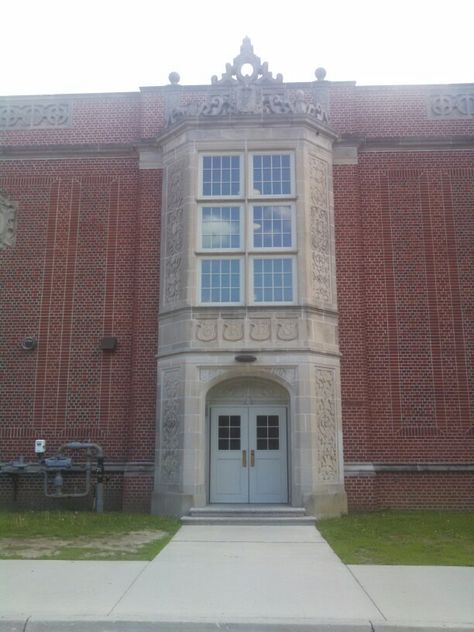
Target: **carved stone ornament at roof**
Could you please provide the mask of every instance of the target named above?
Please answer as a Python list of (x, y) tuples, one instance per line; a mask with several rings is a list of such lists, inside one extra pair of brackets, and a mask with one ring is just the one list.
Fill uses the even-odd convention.
[(4, 191), (0, 190), (0, 251), (8, 246), (14, 246), (16, 237), (16, 216), (17, 204), (9, 199)]
[(212, 85), (207, 89), (207, 99), (202, 102), (195, 102), (175, 107), (168, 113), (168, 126), (190, 117), (223, 117), (244, 114), (273, 115), (292, 114), (307, 115), (326, 125), (329, 121), (327, 113), (320, 103), (316, 103), (307, 98), (303, 90), (297, 90), (289, 96), (287, 87), (283, 82), (281, 73), (274, 78), (266, 62), (262, 63), (259, 57), (255, 55), (249, 38), (244, 38), (240, 54), (233, 60), (233, 64), (226, 64), (226, 71), (219, 80), (216, 75), (211, 78)]
[[(212, 85), (234, 85), (239, 83), (245, 86), (249, 86), (253, 84), (281, 84), (284, 78), (279, 73), (275, 79), (272, 74), (268, 69), (268, 62), (262, 63), (260, 58), (254, 54), (253, 47), (249, 38), (245, 37), (241, 46), (239, 55), (235, 57), (232, 64), (226, 63), (226, 71), (219, 81), (216, 75), (211, 78)], [(244, 74), (242, 71), (246, 65), (252, 66), (252, 70), (251, 74)]]

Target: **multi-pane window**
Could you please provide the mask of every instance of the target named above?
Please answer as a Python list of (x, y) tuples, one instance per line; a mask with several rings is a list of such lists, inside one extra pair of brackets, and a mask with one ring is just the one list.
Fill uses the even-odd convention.
[(292, 214), (293, 210), (290, 205), (267, 205), (263, 206), (252, 206), (252, 227), (253, 231), (252, 248), (288, 248), (292, 247), (293, 230), (292, 223)]
[(257, 415), (257, 450), (279, 450), (279, 419), (278, 415)]
[(252, 170), (253, 194), (269, 196), (292, 195), (292, 182), (290, 162), (291, 158), (290, 154), (256, 154), (252, 156)]
[(211, 156), (203, 156), (202, 163), (202, 196), (239, 196), (241, 193), (241, 180), (240, 155), (213, 155)]
[(241, 432), (241, 425), (240, 416), (236, 415), (219, 415), (218, 420), (218, 450), (240, 450)]
[(265, 258), (261, 259), (257, 258), (253, 259), (253, 290), (254, 294), (253, 298), (254, 302), (293, 302), (293, 258)]
[(201, 208), (201, 247), (204, 249), (240, 249), (241, 233), (240, 207), (236, 206), (206, 206)]
[[(245, 159), (249, 167), (248, 190), (243, 186), (244, 154), (201, 155), (200, 172), (200, 198), (197, 243), (199, 262), (199, 300), (201, 304), (292, 303), (296, 300), (295, 254), (296, 250), (293, 158), (291, 152), (283, 153), (249, 153)], [(237, 198), (228, 203), (221, 203), (218, 198)], [(254, 200), (258, 196), (265, 197), (265, 202)], [(244, 263), (249, 265), (249, 271), (246, 275)], [(248, 288), (243, 282), (248, 279)]]
[(201, 259), (201, 303), (241, 303), (241, 273), (240, 271), (241, 263), (240, 259), (228, 259), (215, 258), (211, 259)]

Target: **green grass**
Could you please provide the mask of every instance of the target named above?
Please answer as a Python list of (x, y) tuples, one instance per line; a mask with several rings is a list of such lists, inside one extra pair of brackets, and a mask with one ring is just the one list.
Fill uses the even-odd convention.
[(405, 511), (390, 510), (381, 512), (352, 514), (335, 519), (318, 520), (317, 528), (342, 560), (348, 564), (424, 565), (474, 566), (474, 513), (463, 512)]
[[(33, 539), (33, 544), (50, 546), (55, 549), (34, 559), (52, 559), (75, 560), (83, 559), (118, 560), (151, 560), (166, 545), (179, 528), (179, 521), (173, 518), (165, 518), (143, 514), (109, 513), (100, 514), (85, 512), (61, 511), (25, 511), (21, 512), (0, 512), (0, 559), (25, 559), (20, 551), (25, 541)], [(157, 531), (157, 539), (134, 548), (126, 545), (117, 550), (109, 551), (104, 548), (85, 543), (78, 546), (77, 538), (102, 539), (105, 543), (109, 537), (131, 534), (138, 531)], [(60, 545), (59, 540), (71, 540), (64, 545)], [(14, 542), (6, 543), (6, 538), (14, 538)], [(159, 531), (167, 532), (164, 537), (160, 537)]]

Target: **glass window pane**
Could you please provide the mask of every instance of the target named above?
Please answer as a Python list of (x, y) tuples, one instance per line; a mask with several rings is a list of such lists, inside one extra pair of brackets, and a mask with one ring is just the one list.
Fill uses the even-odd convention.
[(292, 194), (291, 186), (290, 167), (290, 154), (263, 154), (261, 155), (253, 155), (253, 163), (252, 167), (253, 181), (253, 187), (257, 193), (268, 195), (273, 195)]
[[(253, 276), (254, 298), (254, 302), (292, 302), (293, 298), (293, 281), (292, 270), (293, 260), (289, 258), (279, 259), (267, 258), (269, 259), (254, 259), (253, 264)], [(263, 268), (263, 274), (259, 272)]]
[(218, 259), (201, 259), (201, 302), (214, 303), (236, 303), (240, 301), (240, 260)]
[(267, 439), (257, 439), (257, 450), (266, 450), (267, 448)]
[(224, 155), (222, 156), (203, 156), (202, 163), (203, 168), (202, 177), (202, 189), (203, 195), (210, 196), (219, 196), (240, 195), (240, 156), (232, 156)]

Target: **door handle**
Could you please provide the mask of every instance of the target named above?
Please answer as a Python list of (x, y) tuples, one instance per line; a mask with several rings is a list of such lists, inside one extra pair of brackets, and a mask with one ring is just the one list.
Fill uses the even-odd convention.
[(247, 451), (244, 449), (242, 452), (242, 467), (247, 467)]
[(255, 465), (255, 453), (254, 449), (251, 449), (250, 454), (250, 463), (251, 467), (254, 467)]

